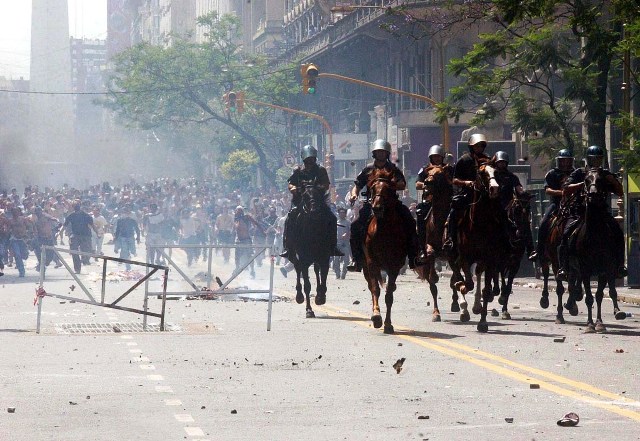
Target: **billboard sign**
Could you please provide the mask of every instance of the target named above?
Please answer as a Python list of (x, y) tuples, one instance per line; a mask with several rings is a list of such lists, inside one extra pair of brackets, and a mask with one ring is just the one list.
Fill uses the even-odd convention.
[(369, 144), (367, 134), (353, 134), (347, 133), (345, 134), (333, 134), (334, 154), (336, 160), (344, 161), (351, 160), (366, 160), (369, 156)]

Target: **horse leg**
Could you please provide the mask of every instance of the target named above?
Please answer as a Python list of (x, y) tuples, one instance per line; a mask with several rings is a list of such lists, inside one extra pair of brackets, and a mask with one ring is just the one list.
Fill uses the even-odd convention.
[(314, 318), (315, 315), (312, 309), (310, 300), (311, 284), (309, 277), (309, 269), (307, 266), (303, 271), (304, 286), (304, 290), (306, 302), (306, 318)]
[(295, 266), (296, 272), (296, 276), (297, 280), (296, 285), (296, 302), (301, 305), (304, 301), (304, 296), (302, 290), (301, 278), (302, 272), (298, 266), (298, 265)]
[(505, 288), (501, 294), (500, 299), (502, 299), (502, 302), (498, 302), (502, 305), (502, 319), (507, 320), (511, 319), (510, 313), (508, 311), (508, 303), (510, 295), (512, 291), (512, 287), (514, 278), (514, 274), (511, 272), (509, 272)]
[[(474, 298), (474, 303), (472, 308), (472, 312), (477, 315), (481, 313), (482, 307), (482, 269), (480, 264), (477, 264), (475, 270), (477, 286), (476, 286)], [(486, 279), (485, 284), (486, 286)]]
[(541, 296), (539, 303), (542, 308), (545, 309), (549, 307), (549, 293), (548, 289), (549, 271), (549, 265), (547, 262), (543, 262), (541, 268), (542, 268), (543, 282), (543, 288)]
[(363, 269), (364, 275), (367, 281), (372, 298), (372, 314), (371, 318), (374, 328), (380, 328), (383, 323), (380, 311), (379, 303), (380, 291), (380, 286), (379, 282), (381, 278), (380, 270), (377, 268), (373, 271), (367, 264)]
[(565, 303), (563, 308), (567, 309), (572, 316), (577, 316), (579, 311), (578, 310), (577, 302), (579, 297), (582, 297), (582, 290), (578, 276), (570, 272), (569, 276), (568, 285), (568, 290), (569, 294), (566, 305)]
[(435, 269), (435, 259), (430, 259), (429, 265), (427, 267), (429, 272), (428, 275), (428, 280), (429, 286), (433, 301), (432, 322), (441, 322), (441, 317), (437, 301), (438, 299), (438, 293), (437, 284), (439, 277)]
[(480, 313), (481, 315), (480, 320), (477, 325), (477, 331), (483, 333), (488, 332), (488, 324), (486, 319), (487, 315), (488, 305), (492, 297), (491, 290), (491, 284), (493, 277), (488, 270), (485, 270), (485, 284), (484, 289), (481, 289), (481, 281), (482, 269), (480, 269), (480, 264), (476, 268), (476, 273), (478, 286), (476, 290), (476, 301), (478, 300), (478, 295), (477, 293), (482, 292), (482, 300)]
[(314, 265), (314, 269), (315, 271), (317, 284), (316, 288), (315, 305), (322, 305), (326, 303), (326, 293), (327, 291), (326, 280), (328, 273), (329, 266), (329, 262), (327, 260), (326, 265)]
[(564, 286), (562, 282), (556, 279), (556, 292), (558, 300), (557, 303), (557, 313), (555, 323), (558, 324), (564, 324), (565, 320), (563, 316), (563, 307), (562, 298), (565, 291)]
[(399, 272), (391, 270), (393, 271), (388, 272), (388, 280), (386, 288), (385, 297), (386, 312), (384, 324), (384, 334), (394, 334), (394, 329), (391, 319), (391, 313), (393, 304), (394, 296), (394, 292), (396, 289), (396, 280)]
[(595, 325), (593, 321), (592, 312), (594, 300), (591, 290), (590, 283), (590, 279), (588, 276), (582, 275), (582, 283), (584, 287), (585, 293), (585, 304), (587, 305), (588, 313), (587, 327), (586, 332), (591, 333), (595, 332)]
[(626, 319), (626, 313), (620, 310), (619, 308), (617, 295), (617, 291), (615, 287), (615, 279), (616, 278), (612, 277), (608, 280), (607, 284), (609, 288), (609, 297), (611, 298), (614, 308), (614, 315), (617, 320), (622, 320)]
[(607, 285), (608, 280), (606, 275), (600, 275), (598, 278), (598, 283), (596, 292), (595, 297), (597, 310), (597, 314), (595, 327), (595, 331), (599, 333), (606, 332), (606, 328), (603, 322), (601, 314), (602, 301), (604, 296), (604, 289)]

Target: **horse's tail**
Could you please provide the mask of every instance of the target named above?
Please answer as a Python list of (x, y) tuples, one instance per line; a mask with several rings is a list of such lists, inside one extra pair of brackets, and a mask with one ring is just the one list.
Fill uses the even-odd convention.
[(419, 280), (424, 281), (428, 279), (429, 271), (430, 273), (429, 266), (427, 265), (420, 265), (422, 266), (417, 266), (414, 270), (414, 271), (417, 275)]
[(380, 271), (378, 271), (374, 276), (375, 282), (383, 289), (384, 289), (386, 285), (384, 280), (382, 276), (382, 272)]

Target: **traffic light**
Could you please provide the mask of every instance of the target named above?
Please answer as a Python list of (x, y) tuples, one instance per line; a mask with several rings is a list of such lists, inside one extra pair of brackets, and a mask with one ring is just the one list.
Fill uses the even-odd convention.
[(235, 92), (231, 91), (227, 93), (227, 112), (235, 113), (237, 108), (237, 95)]
[(318, 74), (319, 74), (318, 69), (313, 63), (309, 63), (301, 65), (301, 71), (303, 90), (303, 94), (316, 94), (316, 86)]

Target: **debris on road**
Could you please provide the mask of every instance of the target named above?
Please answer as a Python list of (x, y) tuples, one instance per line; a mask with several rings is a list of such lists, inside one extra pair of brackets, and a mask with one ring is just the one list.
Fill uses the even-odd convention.
[(418, 418), (420, 420), (426, 420), (430, 419), (429, 415), (419, 415)]
[(530, 385), (530, 389), (540, 389), (540, 385), (536, 383), (531, 383)]
[(8, 413), (15, 413), (16, 408), (14, 407), (8, 407), (7, 410)]
[(553, 341), (557, 343), (561, 343), (565, 342), (566, 337), (561, 337), (559, 338), (554, 338)]
[(616, 348), (615, 353), (624, 353), (624, 350), (622, 349), (617, 349)]
[(506, 417), (505, 420), (507, 423), (512, 423), (514, 422), (514, 418), (512, 417)]
[(232, 409), (231, 412), (231, 414), (237, 414), (238, 413), (236, 409)]
[(571, 427), (576, 426), (579, 422), (579, 417), (576, 413), (572, 412), (565, 414), (561, 419), (557, 421), (557, 425), (564, 427)]
[(352, 303), (355, 305), (359, 305), (360, 303), (360, 301), (358, 300), (356, 300)]
[(496, 317), (499, 316), (499, 312), (495, 308), (491, 310), (491, 315), (492, 317)]
[(69, 401), (69, 404), (72, 405), (77, 405), (78, 403), (77, 402)]
[(403, 364), (406, 359), (404, 356), (403, 358), (399, 359), (393, 364), (393, 367), (396, 371), (398, 375), (402, 370)]

